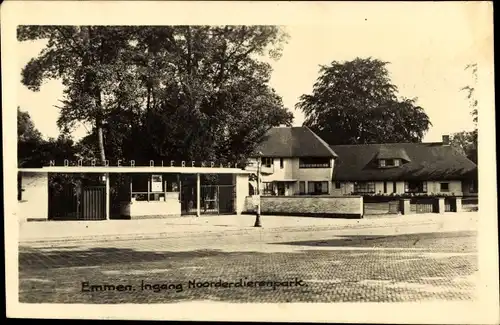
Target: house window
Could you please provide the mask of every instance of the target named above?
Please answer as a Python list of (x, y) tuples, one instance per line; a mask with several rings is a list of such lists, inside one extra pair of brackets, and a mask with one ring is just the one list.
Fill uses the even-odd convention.
[(440, 191), (443, 192), (448, 192), (449, 190), (449, 183), (440, 183)]
[(354, 186), (354, 192), (359, 193), (375, 193), (375, 183), (373, 182), (356, 182)]
[(384, 193), (387, 193), (387, 183), (385, 180), (383, 184), (384, 188)]
[(328, 194), (328, 182), (326, 181), (309, 181), (308, 184), (308, 194), (318, 195), (319, 194)]
[(395, 167), (400, 166), (400, 159), (380, 159), (379, 162), (379, 167)]
[(299, 168), (329, 168), (331, 167), (330, 162), (330, 158), (300, 158), (299, 163)]
[(280, 158), (280, 168), (283, 169), (284, 167), (284, 159), (282, 158)]
[(305, 181), (300, 181), (299, 184), (299, 194), (305, 194), (306, 192)]
[(397, 193), (397, 189), (396, 182), (393, 182), (393, 193)]
[(336, 183), (335, 181), (335, 187), (336, 189), (340, 189), (341, 187), (341, 183), (337, 181)]
[(263, 182), (263, 195), (274, 195), (273, 187), (273, 183), (271, 182)]
[(405, 193), (426, 193), (427, 191), (427, 182), (415, 181), (411, 181), (409, 182), (405, 182)]
[(273, 164), (273, 158), (267, 157), (263, 157), (262, 160), (262, 166), (267, 167), (271, 167)]

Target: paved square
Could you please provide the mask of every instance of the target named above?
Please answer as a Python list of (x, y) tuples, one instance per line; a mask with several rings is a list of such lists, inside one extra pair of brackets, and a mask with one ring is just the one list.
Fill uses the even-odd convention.
[(313, 232), (273, 234), (265, 233), (223, 237), (219, 236), (178, 239), (125, 240), (110, 242), (98, 242), (69, 246), (39, 247), (24, 245), (20, 247), (20, 302), (37, 303), (162, 303), (203, 300), (237, 302), (396, 302), (439, 300), (474, 300), (475, 275), (477, 271), (476, 232), (419, 233), (394, 235), (355, 234), (351, 231), (334, 236), (329, 232)]

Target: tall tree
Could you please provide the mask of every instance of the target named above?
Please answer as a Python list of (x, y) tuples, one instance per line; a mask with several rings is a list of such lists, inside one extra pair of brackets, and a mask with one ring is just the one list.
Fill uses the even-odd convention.
[[(153, 159), (164, 157), (175, 157), (189, 159), (203, 159), (231, 155), (229, 148), (237, 151), (232, 156), (241, 156), (251, 149), (270, 126), (292, 123), (292, 114), (284, 108), (281, 100), (268, 85), (271, 69), (260, 57), (267, 56), (278, 59), (287, 36), (280, 28), (272, 26), (160, 26), (141, 27), (69, 26), (41, 27), (23, 26), (18, 29), (18, 40), (48, 39), (47, 47), (38, 57), (29, 62), (23, 71), (23, 83), (34, 90), (38, 90), (43, 80), (50, 78), (61, 78), (65, 87), (66, 100), (61, 110), (60, 127), (70, 125), (76, 121), (92, 122), (95, 126), (92, 132), (80, 145), (88, 154), (105, 159), (105, 152), (115, 158), (136, 159), (141, 156)], [(99, 143), (97, 154), (93, 143)]]
[(40, 149), (44, 142), (41, 133), (36, 128), (28, 112), (21, 111), (19, 106), (17, 109), (17, 120), (18, 152), (18, 167), (28, 167), (34, 165), (38, 165), (40, 160)]
[(117, 85), (116, 80), (123, 68), (121, 57), (129, 45), (128, 27), (77, 26), (19, 26), (17, 32), (18, 41), (48, 40), (46, 46), (38, 56), (31, 59), (22, 71), (22, 83), (34, 91), (39, 91), (43, 82), (48, 79), (60, 79), (64, 86), (65, 98), (58, 123), (61, 127), (70, 126), (77, 121), (90, 122), (94, 127), (98, 136), (99, 157), (103, 163), (106, 157), (104, 148), (103, 129), (109, 104), (107, 100), (112, 89)]
[(477, 164), (478, 160), (478, 151), (477, 147), (478, 139), (478, 130), (477, 126), (478, 118), (478, 100), (476, 96), (477, 70), (477, 64), (470, 64), (465, 67), (465, 70), (470, 70), (472, 77), (472, 83), (462, 88), (461, 91), (466, 91), (466, 97), (469, 102), (470, 112), (474, 126), (474, 131), (463, 131), (452, 134), (450, 139), (451, 145), (455, 147), (460, 152), (467, 156), (472, 161)]
[(304, 112), (306, 118), (304, 124), (309, 127), (324, 139), (331, 144), (353, 144), (395, 142), (420, 142), (431, 123), (423, 108), (416, 104), (416, 99), (398, 98), (396, 86), (391, 82), (387, 68), (388, 62), (370, 58), (357, 58), (351, 61), (342, 62), (334, 61), (329, 66), (321, 66), (320, 75), (314, 85), (312, 94), (302, 95), (296, 107)]

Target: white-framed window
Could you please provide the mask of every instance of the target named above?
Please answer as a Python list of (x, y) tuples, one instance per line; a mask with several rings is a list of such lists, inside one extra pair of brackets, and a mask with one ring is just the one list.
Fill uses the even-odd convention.
[(271, 167), (273, 164), (273, 158), (271, 157), (263, 157), (262, 160), (262, 166), (265, 167)]
[(406, 182), (405, 183), (405, 193), (426, 193), (427, 191), (427, 182), (421, 181), (408, 181)]
[(400, 159), (380, 159), (379, 162), (379, 167), (395, 167), (400, 166)]
[(308, 194), (316, 195), (321, 194), (328, 194), (328, 181), (308, 181)]
[(280, 168), (283, 169), (284, 167), (284, 158), (280, 158)]
[(357, 193), (375, 193), (375, 182), (356, 182), (354, 185), (354, 192)]
[(330, 158), (319, 158), (313, 157), (315, 158), (300, 158), (299, 161), (299, 168), (329, 168), (331, 167), (331, 163)]
[(336, 189), (340, 189), (341, 187), (341, 182), (336, 181), (335, 183), (335, 187)]
[(262, 194), (265, 195), (274, 195), (273, 184), (272, 182), (264, 182), (262, 183), (263, 189)]
[(440, 191), (443, 192), (449, 192), (450, 188), (449, 187), (449, 183), (445, 182), (447, 183), (440, 183)]

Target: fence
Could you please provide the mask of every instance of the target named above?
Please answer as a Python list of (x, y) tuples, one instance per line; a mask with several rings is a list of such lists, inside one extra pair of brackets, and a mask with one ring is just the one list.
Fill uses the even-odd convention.
[(400, 207), (399, 200), (391, 197), (373, 197), (367, 196), (363, 198), (364, 206), (364, 215), (376, 215), (397, 214), (400, 212)]
[(85, 220), (102, 220), (106, 219), (106, 188), (103, 186), (91, 186), (83, 188), (82, 213), (81, 219)]
[(86, 186), (79, 190), (72, 184), (65, 184), (62, 188), (57, 190), (49, 186), (49, 215), (51, 220), (102, 220), (106, 219), (106, 190), (104, 186)]
[(462, 198), (462, 210), (467, 212), (478, 211), (478, 198), (477, 196), (475, 197), (466, 197)]
[[(363, 198), (364, 202), (364, 215), (385, 215), (402, 213), (401, 199), (397, 197), (377, 196), (366, 196)], [(427, 213), (434, 213), (439, 211), (437, 197), (429, 197), (414, 197), (408, 198), (409, 202), (409, 212), (414, 214)], [(462, 198), (462, 211), (477, 211), (477, 197), (471, 197), (469, 198)], [(457, 212), (458, 208), (456, 199), (452, 197), (446, 197), (444, 200), (444, 212)]]

